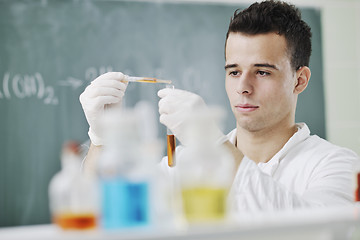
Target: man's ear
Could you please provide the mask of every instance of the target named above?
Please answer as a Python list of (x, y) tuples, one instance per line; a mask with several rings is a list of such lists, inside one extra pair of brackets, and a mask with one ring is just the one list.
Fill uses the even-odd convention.
[(299, 94), (305, 90), (309, 82), (311, 76), (311, 72), (309, 68), (309, 67), (304, 66), (302, 67), (296, 71), (296, 84), (294, 89), (294, 93), (296, 94)]

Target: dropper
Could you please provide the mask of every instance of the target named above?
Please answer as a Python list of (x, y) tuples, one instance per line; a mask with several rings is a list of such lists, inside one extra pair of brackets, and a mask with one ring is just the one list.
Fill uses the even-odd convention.
[(170, 80), (164, 80), (155, 78), (147, 77), (137, 77), (125, 75), (125, 81), (131, 82), (135, 82), (152, 83), (161, 83), (170, 84), (173, 82)]

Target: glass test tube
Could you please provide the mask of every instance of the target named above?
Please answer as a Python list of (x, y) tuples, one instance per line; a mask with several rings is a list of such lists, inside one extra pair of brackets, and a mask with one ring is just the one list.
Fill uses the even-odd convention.
[[(176, 139), (174, 135), (168, 127), (167, 130), (167, 148), (168, 162), (168, 166), (171, 167), (175, 166), (176, 162), (176, 157), (175, 153), (176, 145)], [(168, 85), (170, 84), (166, 85), (166, 88), (169, 88), (174, 89), (174, 85)]]
[(356, 176), (356, 185), (355, 196), (355, 200), (356, 202), (360, 202), (360, 172), (357, 172), (355, 178)]
[(172, 167), (175, 166), (176, 160), (175, 151), (176, 145), (176, 141), (175, 137), (169, 128), (168, 130), (167, 128), (167, 148), (168, 162), (168, 166)]

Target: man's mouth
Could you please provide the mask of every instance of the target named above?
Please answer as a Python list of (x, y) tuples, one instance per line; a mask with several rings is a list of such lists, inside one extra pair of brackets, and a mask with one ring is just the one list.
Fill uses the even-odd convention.
[(235, 104), (235, 109), (240, 112), (251, 112), (256, 110), (260, 107), (255, 105), (249, 104), (237, 104), (236, 106)]

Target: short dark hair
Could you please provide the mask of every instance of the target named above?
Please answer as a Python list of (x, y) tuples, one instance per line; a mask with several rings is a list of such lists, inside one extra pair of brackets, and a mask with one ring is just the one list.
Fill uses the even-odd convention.
[(259, 3), (256, 2), (242, 11), (238, 8), (231, 19), (226, 37), (226, 42), (231, 32), (253, 35), (274, 32), (285, 37), (287, 44), (287, 49), (289, 53), (291, 65), (294, 70), (296, 70), (303, 66), (309, 66), (309, 62), (311, 53), (311, 36), (312, 36), (310, 27), (301, 18), (301, 14), (298, 8), (293, 5), (283, 2), (270, 0)]

